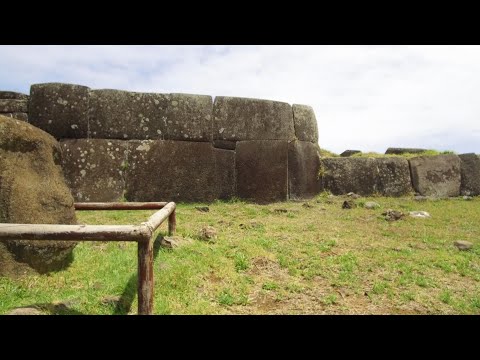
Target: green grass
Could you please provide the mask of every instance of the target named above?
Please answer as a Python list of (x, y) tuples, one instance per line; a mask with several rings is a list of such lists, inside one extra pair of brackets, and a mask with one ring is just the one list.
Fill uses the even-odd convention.
[[(205, 204), (179, 204), (177, 211), (177, 234), (182, 245), (174, 250), (160, 248), (155, 259), (155, 291), (154, 308), (156, 314), (452, 314), (480, 314), (480, 197), (468, 202), (460, 198), (421, 202), (414, 201), (410, 198), (360, 198), (357, 202), (376, 201), (382, 206), (371, 211), (360, 207), (348, 210), (340, 209), (345, 197), (326, 198), (326, 192), (308, 203), (313, 207), (303, 207), (301, 201), (267, 205), (254, 205), (238, 200), (209, 204), (210, 213), (198, 212), (194, 207)], [(136, 243), (92, 243), (82, 242), (74, 250), (75, 261), (68, 269), (47, 275), (30, 275), (15, 280), (0, 278), (0, 315), (16, 307), (36, 306), (47, 313), (72, 314), (117, 314), (136, 313), (137, 305), (136, 286)], [(146, 220), (152, 211), (77, 212), (80, 224), (135, 224)], [(404, 211), (425, 210), (433, 216), (429, 219), (406, 218), (395, 222), (386, 222), (380, 214), (388, 208)], [(197, 240), (198, 230), (207, 225), (215, 227), (219, 236), (214, 244)], [(460, 239), (475, 243), (471, 251), (458, 251), (452, 244)], [(160, 236), (167, 230), (164, 224)], [(287, 209), (280, 213), (275, 209)]]
[(418, 153), (405, 153), (400, 155), (394, 154), (383, 154), (374, 152), (360, 153), (355, 154), (350, 157), (361, 157), (366, 158), (364, 157), (373, 158), (397, 157), (409, 159), (420, 156), (435, 156), (445, 154), (455, 154), (455, 152), (448, 150), (443, 151), (433, 150), (428, 150)]

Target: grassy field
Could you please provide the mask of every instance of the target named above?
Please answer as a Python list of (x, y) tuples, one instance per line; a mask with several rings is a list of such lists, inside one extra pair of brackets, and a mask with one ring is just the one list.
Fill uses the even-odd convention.
[[(199, 204), (179, 204), (177, 211), (177, 225), (181, 246), (173, 250), (157, 247), (155, 266), (155, 314), (480, 314), (480, 197), (468, 202), (461, 198), (421, 202), (414, 201), (410, 198), (362, 198), (357, 200), (358, 208), (345, 210), (340, 207), (345, 197), (329, 197), (325, 194), (307, 202), (289, 202), (262, 206), (238, 202), (210, 204), (210, 211), (206, 214), (195, 209)], [(61, 314), (135, 314), (137, 309), (136, 288), (136, 245), (132, 243), (80, 243), (75, 250), (75, 259), (70, 269), (49, 275), (27, 277), (15, 280), (0, 278), (0, 315), (16, 307), (33, 305), (46, 313)], [(90, 224), (116, 224), (139, 223), (145, 220), (153, 211), (103, 212), (78, 212), (79, 222)], [(406, 218), (395, 222), (386, 222), (381, 213), (390, 208), (402, 211), (425, 210), (433, 216), (429, 219)], [(197, 239), (198, 230), (207, 225), (213, 226), (219, 234), (214, 244)], [(455, 240), (466, 240), (475, 244), (471, 251), (460, 251), (452, 245)], [(370, 211), (360, 206), (366, 201), (376, 201), (382, 206)]]

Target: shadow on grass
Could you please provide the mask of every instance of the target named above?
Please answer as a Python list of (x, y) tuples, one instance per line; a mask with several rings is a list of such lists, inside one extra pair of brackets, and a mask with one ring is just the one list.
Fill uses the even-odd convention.
[[(123, 292), (120, 298), (116, 304), (115, 309), (113, 313), (115, 315), (125, 315), (129, 313), (133, 302), (137, 293), (138, 273), (131, 276), (125, 287)], [(159, 234), (154, 241), (153, 252), (154, 262), (157, 257), (159, 252), (161, 240), (163, 235)]]

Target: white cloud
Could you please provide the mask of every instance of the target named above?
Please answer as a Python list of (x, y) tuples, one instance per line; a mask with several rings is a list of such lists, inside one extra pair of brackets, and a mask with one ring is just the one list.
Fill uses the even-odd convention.
[(81, 84), (96, 88), (114, 88), (136, 91), (179, 92), (264, 98), (292, 103), (313, 105), (317, 116), (321, 146), (339, 153), (347, 148), (382, 152), (389, 146), (411, 146), (454, 150), (460, 152), (480, 151), (480, 103), (477, 99), (480, 92), (480, 46), (0, 46), (0, 89), (28, 92), (30, 84), (41, 82), (67, 82)]

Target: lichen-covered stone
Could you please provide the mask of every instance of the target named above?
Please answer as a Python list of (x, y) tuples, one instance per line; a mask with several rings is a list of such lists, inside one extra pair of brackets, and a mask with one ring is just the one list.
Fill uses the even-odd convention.
[(112, 202), (119, 201), (123, 198), (125, 187), (125, 173), (128, 166), (128, 142), (120, 140), (100, 139), (66, 139), (61, 141), (61, 147), (63, 155), (63, 160), (62, 165), (67, 184), (70, 188), (75, 200), (79, 202)]
[(28, 100), (28, 95), (21, 93), (9, 91), (0, 91), (0, 99), (11, 99), (24, 100)]
[(376, 185), (376, 191), (383, 196), (391, 196), (396, 197), (406, 195), (413, 192), (409, 164), (406, 159), (398, 158), (375, 158), (378, 175)]
[(386, 154), (393, 154), (400, 155), (408, 153), (414, 154), (421, 153), (427, 151), (427, 149), (415, 148), (388, 148), (385, 153)]
[(84, 86), (70, 84), (56, 83), (33, 84), (30, 89), (29, 114), (29, 122), (35, 126), (47, 132), (58, 139), (65, 138), (88, 138), (88, 110), (89, 88)]
[(409, 160), (413, 185), (415, 190), (421, 195), (425, 196), (446, 197), (460, 196), (461, 176), (461, 170), (460, 172), (461, 160), (457, 155), (439, 155), (437, 156), (420, 156)]
[(0, 99), (0, 113), (7, 113), (20, 112), (24, 112), (22, 113), (28, 112), (28, 101), (26, 100), (10, 99)]
[(296, 138), (301, 141), (307, 141), (315, 143), (318, 143), (318, 127), (317, 122), (314, 111), (312, 107), (307, 105), (303, 105), (293, 104), (292, 108), (293, 110), (295, 132)]
[(322, 185), (319, 178), (320, 160), (320, 149), (318, 144), (305, 141), (294, 141), (289, 143), (288, 160), (289, 199), (307, 199), (313, 197), (322, 191)]
[(212, 143), (200, 142), (172, 141), (154, 140), (137, 141), (131, 140), (129, 144), (129, 156), (126, 181), (126, 199), (130, 201), (180, 201), (191, 202), (200, 201), (205, 202), (212, 201), (216, 198), (215, 161)]
[(13, 112), (15, 113), (5, 113), (1, 114), (1, 115), (23, 121), (28, 122), (28, 114), (26, 113), (17, 113)]
[(216, 177), (216, 181), (215, 185), (216, 189), (216, 198), (224, 200), (230, 199), (236, 195), (236, 183), (235, 160), (236, 155), (234, 151), (214, 148), (214, 153), (215, 161)]
[(349, 157), (355, 154), (360, 153), (362, 152), (359, 150), (346, 150), (339, 155), (342, 157)]
[[(61, 153), (59, 145), (50, 135), (22, 121), (0, 116), (0, 223), (41, 224), (76, 224), (73, 198), (64, 180), (61, 167)], [(75, 243), (68, 241), (43, 241), (14, 240), (4, 243), (0, 243), (0, 276), (20, 275), (34, 270), (40, 273), (62, 269), (72, 261), (72, 251)]]
[(461, 194), (463, 195), (476, 196), (480, 195), (480, 157), (473, 153), (471, 153), (458, 155), (461, 161)]
[(241, 141), (237, 143), (236, 156), (237, 192), (239, 197), (258, 203), (268, 203), (278, 201), (286, 201), (288, 196), (288, 142), (284, 140), (259, 140), (257, 141)]
[(215, 98), (213, 109), (213, 139), (218, 140), (243, 141), (248, 140), (293, 140), (295, 136), (292, 107), (289, 104), (281, 102), (237, 97), (224, 97), (220, 96)]

